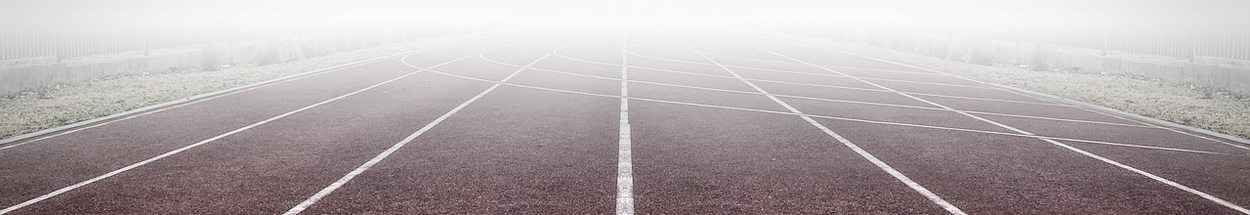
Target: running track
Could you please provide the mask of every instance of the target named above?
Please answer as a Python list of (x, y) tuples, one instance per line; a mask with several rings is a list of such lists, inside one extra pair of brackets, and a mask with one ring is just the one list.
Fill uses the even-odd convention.
[(1244, 144), (998, 87), (942, 73), (865, 58), (767, 34), (692, 26), (534, 27), (467, 36), (435, 44), (408, 54), (192, 99), (0, 145), (0, 213), (31, 214), (800, 214), (1245, 214), (1250, 203), (1250, 147)]

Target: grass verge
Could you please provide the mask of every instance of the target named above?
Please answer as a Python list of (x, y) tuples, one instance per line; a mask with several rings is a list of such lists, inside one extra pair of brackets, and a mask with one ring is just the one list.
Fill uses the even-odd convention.
[(135, 74), (111, 76), (78, 83), (64, 83), (9, 95), (0, 96), (0, 139), (74, 123), (134, 109), (234, 87), (353, 62), (376, 58), (410, 51), (427, 46), (427, 42), (416, 41), (411, 42), (391, 44), (338, 53), (294, 62), (261, 66), (239, 66), (217, 71), (185, 71), (151, 74)]

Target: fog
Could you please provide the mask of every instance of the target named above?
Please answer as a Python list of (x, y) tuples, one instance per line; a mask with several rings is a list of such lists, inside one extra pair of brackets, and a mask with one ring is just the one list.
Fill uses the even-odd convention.
[(53, 0), (49, 1), (5, 0), (1, 9), (8, 24), (35, 24), (196, 25), (247, 26), (373, 25), (444, 20), (520, 20), (543, 19), (585, 19), (625, 17), (737, 20), (808, 21), (836, 22), (851, 25), (894, 26), (961, 26), (984, 27), (1021, 25), (1139, 25), (1182, 24), (1240, 24), (1246, 20), (1240, 11), (1250, 5), (1247, 1), (1202, 0), (1194, 1), (1139, 1), (1121, 0), (1099, 1), (1068, 0), (1032, 1), (958, 0), (942, 1), (896, 0), (866, 1), (821, 1), (799, 0), (749, 1), (686, 0), (644, 0), (640, 1), (610, 0), (585, 1), (569, 0), (508, 1), (498, 0), (426, 1), (378, 0), (354, 1), (242, 0), (192, 1), (130, 0), (104, 1)]
[(839, 1), (787, 0), (759, 1), (679, 0), (546, 0), (524, 1), (486, 0), (441, 1), (368, 0), (356, 1), (245, 0), (191, 1), (139, 0), (91, 1), (57, 0), (3, 0), (0, 7), (0, 25), (4, 26), (0, 37), (14, 37), (18, 43), (47, 35), (78, 35), (85, 37), (102, 32), (109, 34), (141, 35), (154, 39), (201, 36), (211, 38), (201, 40), (230, 40), (238, 38), (253, 38), (261, 34), (295, 34), (340, 30), (414, 28), (438, 26), (444, 29), (469, 28), (486, 23), (501, 25), (541, 22), (549, 23), (571, 21), (611, 24), (623, 19), (661, 23), (679, 22), (777, 27), (817, 32), (842, 31), (864, 29), (911, 32), (915, 31), (1089, 47), (1105, 45), (1108, 41), (1127, 40), (1166, 40), (1165, 45), (1177, 49), (1211, 40), (1221, 46), (1236, 44), (1246, 35), (1250, 21), (1241, 11), (1250, 7), (1250, 1), (1200, 0), (1195, 1), (1071, 0), (1052, 0), (1012, 1), (978, 0), (923, 1), (917, 0)]

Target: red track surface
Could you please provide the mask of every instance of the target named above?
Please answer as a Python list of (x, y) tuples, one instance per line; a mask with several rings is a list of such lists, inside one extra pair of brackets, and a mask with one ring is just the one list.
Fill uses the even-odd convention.
[[(0, 211), (18, 214), (270, 214), (293, 212), (318, 214), (608, 214), (633, 211), (642, 214), (945, 214), (1238, 214), (1250, 203), (1250, 152), (1243, 143), (1189, 133), (931, 71), (874, 60), (750, 32), (684, 27), (659, 29), (599, 30), (522, 29), (426, 50), (407, 56), (330, 71), (127, 119), (102, 121), (110, 124), (77, 131), (71, 129), (10, 143), (0, 150)], [(628, 105), (621, 106), (622, 76), (628, 83)]]

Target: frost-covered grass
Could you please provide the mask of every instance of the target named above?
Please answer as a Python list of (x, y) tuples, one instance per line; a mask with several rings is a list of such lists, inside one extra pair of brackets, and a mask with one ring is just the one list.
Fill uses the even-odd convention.
[(113, 76), (85, 82), (55, 85), (11, 95), (0, 96), (0, 138), (4, 138), (77, 122), (204, 93), (216, 91), (290, 75), (368, 59), (391, 55), (413, 50), (425, 46), (423, 42), (409, 42), (386, 45), (334, 54), (295, 62), (262, 66), (239, 66), (217, 71), (190, 71), (154, 74), (144, 74)]
[(1132, 113), (1246, 138), (1250, 138), (1250, 96), (1233, 94), (1216, 91), (1199, 86), (1164, 82), (1145, 78), (1111, 74), (1097, 74), (1057, 71), (1033, 71), (1011, 67), (988, 66), (956, 62), (904, 52), (858, 44), (838, 42), (813, 38), (797, 38), (838, 50), (933, 69), (987, 82), (1006, 85), (1117, 109)]

